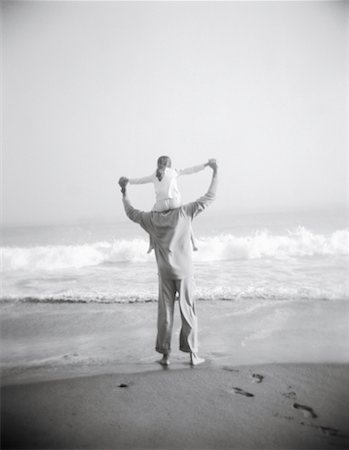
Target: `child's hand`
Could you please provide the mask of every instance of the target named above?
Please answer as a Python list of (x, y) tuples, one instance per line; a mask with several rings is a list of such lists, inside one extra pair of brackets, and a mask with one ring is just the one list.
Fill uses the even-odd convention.
[(212, 163), (216, 163), (216, 159), (209, 159), (207, 163), (204, 165), (212, 167), (211, 166)]
[(129, 179), (128, 178), (123, 176), (124, 177), (120, 177), (119, 182), (118, 182), (120, 186), (121, 187), (126, 186), (129, 181)]
[(216, 159), (210, 159), (208, 163), (209, 167), (213, 169), (216, 173), (217, 169), (217, 163)]
[(121, 190), (122, 194), (125, 194), (126, 190), (126, 186), (129, 181), (128, 178), (124, 177), (120, 177), (119, 182), (118, 181), (120, 188), (121, 186)]

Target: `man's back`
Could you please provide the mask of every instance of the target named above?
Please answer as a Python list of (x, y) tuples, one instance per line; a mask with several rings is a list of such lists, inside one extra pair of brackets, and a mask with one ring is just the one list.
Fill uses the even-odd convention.
[(192, 250), (190, 237), (191, 235), (191, 224), (192, 218), (188, 213), (186, 205), (166, 212), (157, 212), (145, 213), (142, 220), (141, 225), (153, 238), (154, 247), (159, 273), (163, 278), (176, 279), (181, 279), (189, 277), (193, 275), (192, 260)]
[(193, 272), (192, 255), (192, 251), (190, 238), (191, 234), (191, 222), (195, 216), (204, 210), (214, 201), (217, 185), (216, 169), (215, 167), (209, 189), (206, 194), (194, 202), (189, 203), (178, 208), (162, 212), (144, 212), (133, 208), (126, 194), (122, 197), (126, 214), (133, 221), (140, 224), (145, 231), (152, 237), (155, 252), (160, 276), (168, 279), (184, 279), (192, 276)]

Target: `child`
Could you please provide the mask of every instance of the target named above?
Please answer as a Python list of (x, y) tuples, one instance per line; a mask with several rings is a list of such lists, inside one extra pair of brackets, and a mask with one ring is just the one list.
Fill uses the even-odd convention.
[[(160, 156), (157, 161), (157, 170), (151, 175), (146, 177), (140, 178), (126, 179), (131, 184), (139, 184), (154, 183), (156, 202), (153, 208), (153, 211), (161, 212), (164, 211), (177, 208), (181, 206), (181, 196), (178, 188), (177, 181), (178, 176), (196, 173), (203, 170), (208, 165), (210, 160), (207, 163), (189, 168), (179, 170), (171, 168), (171, 159), (167, 156)], [(194, 252), (198, 250), (198, 249), (192, 232), (191, 236), (191, 240)], [(153, 246), (150, 238), (148, 253), (150, 253), (153, 248)]]

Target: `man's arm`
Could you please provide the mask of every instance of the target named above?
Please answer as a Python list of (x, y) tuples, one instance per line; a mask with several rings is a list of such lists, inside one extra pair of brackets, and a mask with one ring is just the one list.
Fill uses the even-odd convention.
[(126, 186), (127, 186), (128, 180), (126, 177), (121, 177), (119, 180), (119, 184), (121, 188), (123, 205), (127, 216), (133, 221), (142, 225), (143, 212), (136, 209), (132, 206), (130, 201), (128, 197)]
[(212, 169), (212, 177), (209, 188), (205, 195), (201, 197), (194, 202), (184, 205), (184, 209), (186, 210), (187, 214), (193, 218), (194, 217), (205, 209), (215, 200), (216, 196), (217, 187), (218, 179), (218, 168), (217, 164), (215, 160), (210, 160), (208, 164)]

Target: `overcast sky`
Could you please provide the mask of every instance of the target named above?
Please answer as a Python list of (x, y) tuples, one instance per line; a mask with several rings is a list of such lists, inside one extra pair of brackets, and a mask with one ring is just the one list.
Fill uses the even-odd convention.
[[(348, 5), (344, 1), (310, 2), (41, 2), (2, 1), (3, 79), (3, 195), (5, 224), (55, 224), (118, 219), (123, 213), (116, 183), (119, 176), (143, 176), (154, 172), (157, 157), (164, 154), (170, 155), (176, 168), (188, 167), (216, 156), (220, 165), (220, 186), (215, 212), (250, 212), (339, 207), (348, 206), (348, 18)], [(190, 200), (205, 192), (209, 181), (210, 172), (208, 168), (204, 173), (183, 178), (180, 182), (183, 200)], [(131, 186), (133, 204), (142, 209), (151, 209), (154, 198), (152, 186)]]

